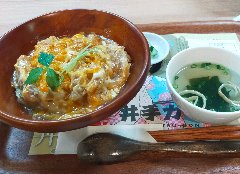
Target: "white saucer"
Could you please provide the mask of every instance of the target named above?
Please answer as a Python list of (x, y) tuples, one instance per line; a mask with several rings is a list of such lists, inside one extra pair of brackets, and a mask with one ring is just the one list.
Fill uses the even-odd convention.
[(149, 44), (153, 46), (158, 52), (158, 53), (157, 57), (153, 58), (151, 58), (151, 65), (161, 62), (162, 60), (166, 58), (169, 53), (170, 47), (168, 42), (161, 36), (157, 34), (148, 32), (143, 32), (143, 33), (147, 40)]

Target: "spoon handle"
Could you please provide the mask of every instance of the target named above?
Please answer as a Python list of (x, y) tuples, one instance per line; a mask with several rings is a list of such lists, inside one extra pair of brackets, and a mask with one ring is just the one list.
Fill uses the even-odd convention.
[(187, 142), (167, 143), (154, 143), (156, 144), (150, 143), (145, 143), (141, 145), (141, 150), (161, 151), (176, 152), (194, 153), (203, 154), (213, 154), (232, 153), (236, 153), (240, 152), (240, 142), (238, 141), (198, 141), (196, 142)]

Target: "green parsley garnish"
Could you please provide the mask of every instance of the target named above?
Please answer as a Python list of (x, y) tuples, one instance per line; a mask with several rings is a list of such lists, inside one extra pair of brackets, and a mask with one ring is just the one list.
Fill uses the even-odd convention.
[(53, 69), (49, 68), (47, 70), (47, 74), (46, 79), (48, 86), (53, 90), (55, 90), (59, 85), (60, 87), (60, 83), (59, 76)]
[(38, 58), (38, 62), (47, 67), (50, 65), (54, 58), (55, 57), (51, 54), (49, 54), (42, 52), (40, 52), (40, 56)]
[(151, 44), (150, 48), (150, 52), (151, 58), (155, 58), (158, 54), (158, 52)]
[(81, 50), (77, 56), (69, 61), (69, 62), (63, 65), (62, 64), (63, 70), (59, 76), (54, 70), (49, 67), (54, 58), (55, 57), (51, 54), (49, 54), (42, 52), (40, 52), (40, 54), (38, 58), (38, 62), (44, 66), (43, 68), (38, 67), (31, 70), (26, 81), (25, 82), (26, 85), (36, 83), (38, 79), (41, 75), (43, 72), (47, 72), (46, 79), (48, 85), (53, 91), (58, 87), (59, 87), (61, 83), (64, 79), (64, 76), (62, 75), (64, 72), (68, 73), (73, 70), (77, 63), (80, 59), (86, 56), (91, 52), (99, 50), (99, 46), (94, 47), (90, 49), (87, 49), (92, 45), (90, 44), (89, 44)]
[(41, 68), (37, 67), (37, 68), (32, 69), (29, 74), (27, 80), (26, 79), (25, 84), (31, 84), (36, 83), (39, 77), (42, 73), (43, 72), (43, 68)]
[(28, 84), (32, 84), (36, 83), (39, 78), (42, 74), (43, 72), (47, 72), (46, 80), (49, 87), (53, 90), (55, 90), (60, 84), (59, 76), (54, 70), (49, 67), (54, 58), (55, 57), (51, 54), (49, 54), (42, 52), (40, 52), (40, 54), (38, 58), (38, 62), (44, 66), (43, 68), (39, 67), (32, 69), (29, 74), (27, 78), (27, 79), (24, 84), (26, 85)]

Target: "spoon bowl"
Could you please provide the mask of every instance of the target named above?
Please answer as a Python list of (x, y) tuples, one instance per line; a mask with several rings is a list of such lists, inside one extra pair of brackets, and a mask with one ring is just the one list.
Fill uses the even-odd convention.
[(136, 141), (121, 136), (105, 133), (99, 133), (88, 137), (78, 144), (77, 154), (78, 154), (79, 159), (83, 161), (87, 161), (93, 163), (101, 163), (122, 161), (123, 160), (129, 156), (135, 153), (141, 149), (141, 144), (140, 144)]

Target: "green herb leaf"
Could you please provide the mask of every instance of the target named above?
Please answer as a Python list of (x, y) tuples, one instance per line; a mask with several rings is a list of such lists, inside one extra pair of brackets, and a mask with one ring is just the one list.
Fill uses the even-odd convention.
[(43, 72), (43, 68), (41, 68), (37, 67), (37, 68), (32, 69), (29, 74), (27, 78), (27, 79), (24, 84), (31, 84), (36, 83), (39, 77), (42, 73)]
[(52, 54), (48, 54), (43, 52), (40, 52), (40, 54), (38, 58), (38, 62), (42, 64), (43, 65), (48, 67), (51, 63), (53, 61), (54, 57)]
[(60, 81), (59, 76), (53, 69), (49, 68), (47, 69), (47, 73), (46, 80), (48, 85), (53, 91), (58, 87), (60, 86)]

